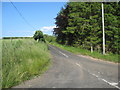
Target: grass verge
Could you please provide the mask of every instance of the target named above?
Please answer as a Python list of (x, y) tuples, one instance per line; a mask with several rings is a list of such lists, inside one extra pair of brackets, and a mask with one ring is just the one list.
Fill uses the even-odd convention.
[(39, 43), (31, 39), (23, 39), (9, 40), (11, 39), (4, 40), (3, 38), (2, 43), (2, 76), (3, 80), (2, 84), (2, 88), (9, 88), (18, 84), (26, 80), (28, 80), (33, 77), (42, 73), (47, 70), (47, 69), (50, 64), (50, 53), (49, 53), (47, 44), (40, 42)]
[(94, 58), (100, 59), (113, 62), (118, 63), (120, 63), (120, 59), (117, 57), (120, 57), (120, 55), (116, 54), (108, 54), (104, 55), (100, 53), (95, 51), (92, 53), (88, 50), (74, 47), (70, 46), (62, 45), (55, 42), (53, 43), (49, 43), (51, 44), (58, 47), (66, 50), (76, 54), (80, 54), (90, 56)]

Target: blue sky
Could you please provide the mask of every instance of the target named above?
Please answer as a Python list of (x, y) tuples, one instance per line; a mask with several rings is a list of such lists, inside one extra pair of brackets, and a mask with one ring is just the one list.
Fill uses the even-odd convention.
[[(57, 15), (58, 13), (61, 9), (66, 3), (67, 2), (13, 2), (14, 4), (26, 19), (30, 24), (38, 30), (42, 30), (44, 34), (47, 34), (52, 35), (52, 31), (55, 26), (55, 19), (54, 19)], [(26, 23), (20, 16), (13, 6), (12, 5), (11, 3), (7, 2), (3, 2), (2, 7), (2, 36), (5, 37), (24, 37), (33, 36), (33, 35), (36, 30), (31, 27), (28, 25)]]

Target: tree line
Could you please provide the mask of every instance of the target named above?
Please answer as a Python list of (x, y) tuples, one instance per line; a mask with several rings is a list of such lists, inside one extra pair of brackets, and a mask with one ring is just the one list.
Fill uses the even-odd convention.
[(34, 37), (4, 37), (1, 39), (32, 39)]
[[(55, 25), (56, 23), (57, 28), (54, 28), (54, 33), (56, 36), (57, 37), (56, 40), (58, 43), (82, 48), (87, 49), (92, 51), (96, 51), (101, 52), (102, 50), (102, 29), (102, 13), (101, 3), (99, 2), (68, 2), (60, 11), (55, 19), (56, 20)], [(116, 53), (120, 53), (119, 49), (120, 37), (119, 39), (120, 31), (120, 2), (104, 2), (104, 8), (105, 26), (105, 42), (106, 52)]]

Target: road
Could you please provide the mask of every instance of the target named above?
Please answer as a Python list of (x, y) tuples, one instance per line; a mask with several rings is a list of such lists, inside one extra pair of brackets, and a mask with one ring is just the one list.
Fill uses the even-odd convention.
[(118, 78), (120, 78), (120, 76), (118, 76), (118, 64), (110, 63), (103, 61), (95, 60), (80, 56), (81, 55), (76, 55), (65, 50), (63, 50), (57, 47), (50, 45), (49, 44), (49, 48), (52, 56), (52, 64), (48, 70), (43, 74), (42, 75), (35, 78), (31, 80), (26, 81), (23, 83), (19, 85), (14, 87), (15, 88), (109, 88), (120, 89), (120, 85), (119, 84), (120, 82)]

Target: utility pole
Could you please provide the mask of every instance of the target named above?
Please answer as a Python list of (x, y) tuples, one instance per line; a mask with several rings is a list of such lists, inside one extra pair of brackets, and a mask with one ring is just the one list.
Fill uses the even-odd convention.
[(104, 6), (102, 1), (102, 23), (103, 35), (103, 54), (105, 54), (105, 37), (104, 24)]

